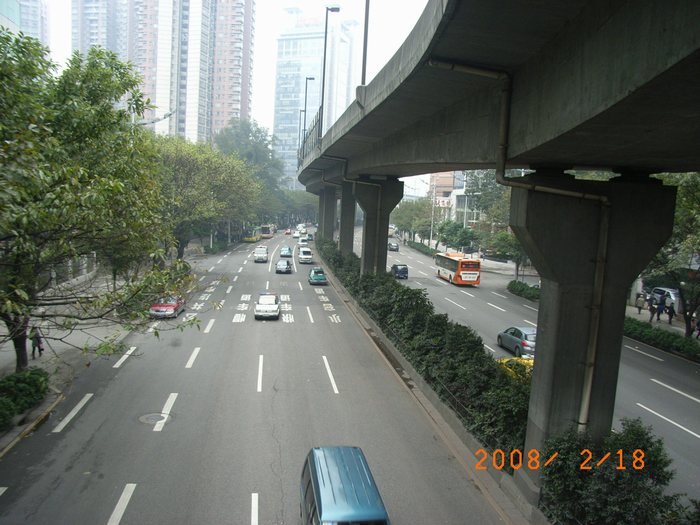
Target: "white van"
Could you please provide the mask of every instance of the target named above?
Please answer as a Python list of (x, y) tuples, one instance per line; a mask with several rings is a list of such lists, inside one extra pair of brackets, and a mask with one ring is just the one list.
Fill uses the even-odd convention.
[(313, 262), (311, 249), (307, 247), (300, 247), (299, 249), (299, 253), (298, 260), (299, 258), (299, 263), (310, 264)]
[(254, 262), (268, 262), (268, 249), (265, 245), (260, 245), (255, 248), (254, 253)]

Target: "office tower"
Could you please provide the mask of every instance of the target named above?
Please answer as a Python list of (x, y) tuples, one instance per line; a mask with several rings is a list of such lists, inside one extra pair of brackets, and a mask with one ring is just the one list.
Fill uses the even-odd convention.
[(20, 26), (20, 9), (19, 0), (7, 0), (0, 3), (0, 26), (4, 27), (15, 33), (19, 32)]
[[(278, 39), (274, 118), (275, 154), (284, 164), (284, 175), (287, 187), (292, 188), (299, 187), (296, 181), (297, 150), (304, 132), (304, 119), (306, 124), (306, 130), (311, 129), (318, 113), (320, 102), (325, 21), (325, 10), (317, 7), (313, 17), (296, 7), (291, 7), (286, 10), (286, 28)], [(325, 100), (324, 131), (329, 128), (353, 100), (357, 74), (353, 32), (357, 25), (355, 21), (344, 20), (334, 13), (329, 19), (328, 27)], [(306, 94), (306, 114), (303, 113)], [(314, 77), (307, 81), (307, 77)]]
[(99, 45), (116, 52), (125, 60), (130, 60), (143, 78), (142, 91), (154, 107), (144, 115), (144, 124), (160, 133), (184, 136), (190, 141), (210, 142), (214, 133), (227, 125), (233, 117), (250, 118), (255, 0), (73, 0), (73, 48), (85, 52), (91, 45)]
[(45, 0), (19, 0), (20, 12), (20, 30), (26, 35), (40, 40), (44, 45), (48, 46), (48, 27), (47, 12)]

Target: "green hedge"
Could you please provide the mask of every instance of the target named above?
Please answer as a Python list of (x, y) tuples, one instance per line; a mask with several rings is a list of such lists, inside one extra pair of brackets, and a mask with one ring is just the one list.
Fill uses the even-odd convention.
[[(332, 242), (318, 240), (317, 251), (343, 285), (423, 378), (459, 416), (467, 429), (491, 450), (498, 448), (506, 451), (524, 448), (531, 383), (510, 373), (485, 352), (482, 340), (471, 328), (450, 321), (446, 314), (436, 314), (425, 290), (403, 286), (389, 274), (359, 276), (360, 262), (356, 255), (342, 256)], [(663, 490), (670, 480), (670, 463), (660, 441), (652, 438), (649, 430), (640, 430), (640, 425), (625, 422), (621, 434), (613, 434), (601, 446), (628, 451), (639, 449), (649, 450), (648, 469), (617, 471), (601, 467), (591, 476), (583, 475), (577, 467), (582, 448), (601, 451), (578, 434), (566, 434), (549, 443), (549, 455), (558, 449), (564, 458), (546, 473), (543, 489), (544, 512), (559, 523), (600, 524), (637, 523), (687, 525), (700, 523), (700, 512), (682, 507), (679, 496), (664, 496)]]
[(12, 427), (12, 421), (13, 417), (26, 411), (41, 402), (45, 397), (48, 390), (49, 373), (39, 368), (29, 368), (27, 370), (9, 375), (0, 380), (0, 429), (6, 430)]
[(540, 296), (540, 289), (536, 287), (531, 286), (526, 283), (519, 281), (513, 280), (508, 283), (507, 288), (510, 292), (514, 294), (525, 298), (529, 300), (535, 301), (539, 300)]
[(680, 334), (656, 327), (647, 322), (642, 321), (626, 316), (624, 324), (624, 334), (625, 336), (666, 351), (678, 353), (695, 361), (700, 361), (700, 347), (695, 339), (686, 337)]

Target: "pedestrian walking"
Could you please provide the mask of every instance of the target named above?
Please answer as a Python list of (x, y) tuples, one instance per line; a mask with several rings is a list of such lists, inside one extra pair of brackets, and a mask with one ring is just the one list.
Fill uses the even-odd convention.
[(664, 313), (665, 307), (665, 299), (663, 296), (658, 302), (656, 305), (656, 315), (657, 321), (660, 321), (660, 315)]
[(635, 306), (637, 307), (638, 311), (638, 315), (640, 315), (642, 310), (644, 307), (646, 302), (643, 294), (639, 293), (638, 292), (635, 302)]
[(38, 349), (39, 352), (39, 356), (43, 355), (43, 343), (41, 331), (38, 327), (33, 326), (30, 331), (29, 335), (32, 342), (32, 359), (35, 359), (35, 354)]
[(650, 301), (650, 303), (648, 309), (650, 313), (649, 321), (650, 323), (654, 320), (653, 319), (656, 314), (657, 310), (656, 306), (653, 301)]
[(672, 301), (671, 304), (666, 308), (666, 312), (668, 316), (668, 320), (669, 324), (672, 324), (672, 320), (675, 315), (675, 309), (674, 304)]

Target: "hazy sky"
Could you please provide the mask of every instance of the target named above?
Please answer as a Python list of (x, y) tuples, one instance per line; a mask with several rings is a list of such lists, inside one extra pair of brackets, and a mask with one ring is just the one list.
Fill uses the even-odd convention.
[[(253, 119), (271, 132), (273, 127), (276, 45), (280, 29), (279, 24), (283, 7), (293, 2), (310, 14), (317, 12), (320, 17), (324, 17), (326, 5), (337, 5), (341, 7), (341, 13), (329, 15), (353, 17), (362, 25), (364, 21), (365, 0), (338, 0), (334, 2), (315, 0), (257, 0), (254, 52), (253, 103)], [(371, 80), (393, 55), (418, 20), (428, 0), (370, 0), (370, 16), (367, 61), (367, 82)], [(53, 60), (63, 65), (70, 54), (71, 0), (47, 0), (50, 30), (50, 46)], [(362, 32), (358, 31), (358, 38), (362, 40)]]

